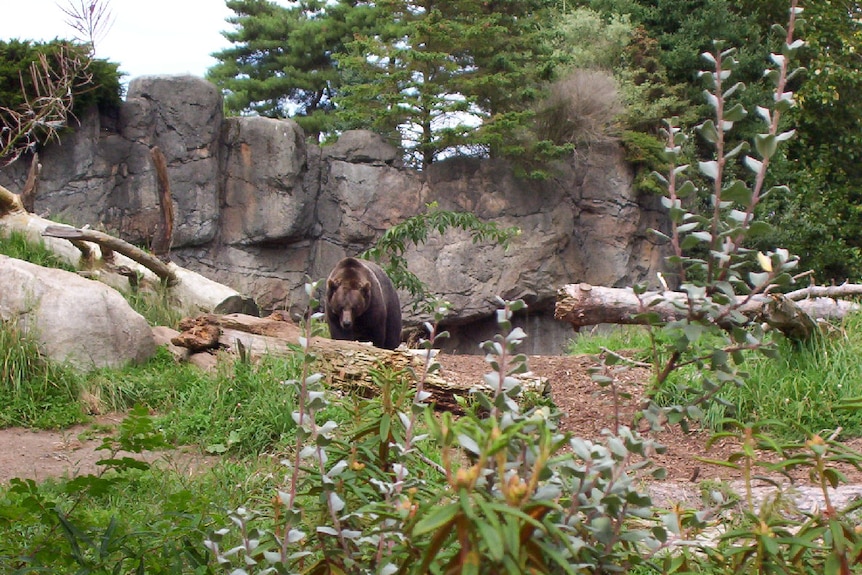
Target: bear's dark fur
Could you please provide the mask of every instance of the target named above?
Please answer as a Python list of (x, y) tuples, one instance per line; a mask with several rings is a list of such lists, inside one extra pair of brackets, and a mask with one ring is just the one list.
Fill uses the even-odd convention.
[(332, 339), (342, 340), (370, 341), (374, 346), (387, 349), (395, 349), (401, 343), (401, 307), (397, 293), (390, 279), (379, 266), (371, 262), (348, 257), (338, 262), (326, 281), (325, 313)]

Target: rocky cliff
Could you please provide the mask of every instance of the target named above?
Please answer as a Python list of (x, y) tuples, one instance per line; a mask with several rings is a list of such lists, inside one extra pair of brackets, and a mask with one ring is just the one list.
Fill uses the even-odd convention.
[[(653, 278), (662, 256), (645, 234), (649, 227), (661, 227), (663, 216), (655, 197), (642, 197), (632, 190), (632, 173), (616, 143), (605, 143), (580, 152), (568, 164), (558, 166), (547, 181), (527, 181), (516, 178), (504, 161), (456, 158), (438, 163), (423, 172), (401, 168), (397, 150), (369, 131), (347, 132), (332, 146), (310, 145), (294, 121), (249, 117), (223, 118), (221, 96), (214, 86), (194, 76), (134, 78), (117, 116), (91, 113), (57, 145), (48, 146), (41, 154), (43, 169), (34, 210), (68, 223), (103, 228), (133, 243), (149, 245), (158, 215), (156, 174), (150, 160), (150, 148), (157, 145), (166, 156), (176, 218), (172, 257), (182, 265), (254, 297), (263, 309), (305, 307), (304, 278), (324, 278), (337, 260), (366, 249), (389, 227), (424, 211), (426, 204), (436, 201), (443, 210), (469, 210), (484, 219), (523, 230), (506, 251), (492, 244), (474, 244), (465, 233), (451, 232), (407, 251), (411, 271), (454, 305), (448, 327), (454, 336), (449, 345), (460, 352), (477, 352), (476, 343), (494, 335), (495, 296), (525, 299), (530, 311), (518, 319), (529, 335), (525, 353), (557, 353), (572, 334), (569, 326), (552, 320), (555, 292), (562, 284), (581, 281), (616, 287)], [(30, 162), (26, 157), (0, 172), (0, 184), (20, 191)], [(402, 297), (407, 324), (423, 321), (412, 312), (411, 302)]]

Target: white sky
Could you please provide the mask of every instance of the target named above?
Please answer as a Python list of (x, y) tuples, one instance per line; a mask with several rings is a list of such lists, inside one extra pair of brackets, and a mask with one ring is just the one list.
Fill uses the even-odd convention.
[[(225, 6), (224, 0), (109, 0), (107, 4), (113, 18), (113, 24), (101, 40), (96, 42), (96, 57), (118, 63), (121, 72), (125, 72), (124, 83), (138, 76), (160, 74), (191, 74), (203, 77), (207, 69), (217, 62), (209, 55), (230, 45), (219, 32), (232, 28), (225, 20), (234, 13)], [(74, 39), (77, 32), (66, 23), (68, 19), (59, 6), (69, 6), (69, 0), (0, 0), (0, 39), (8, 41), (12, 39), (48, 41), (56, 37)], [(72, 0), (77, 7), (81, 0)]]

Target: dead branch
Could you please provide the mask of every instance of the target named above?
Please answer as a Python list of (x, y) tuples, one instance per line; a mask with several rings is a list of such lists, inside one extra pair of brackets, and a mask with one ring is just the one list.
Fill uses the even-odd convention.
[(33, 157), (25, 184), (21, 194), (21, 198), (24, 208), (29, 212), (35, 212), (35, 199), (37, 194), (39, 179), (42, 167), (40, 162), (38, 153), (34, 153)]
[(53, 225), (47, 227), (41, 234), (45, 236), (96, 243), (103, 248), (106, 248), (121, 254), (152, 271), (168, 286), (176, 285), (178, 281), (176, 276), (173, 272), (164, 262), (131, 244), (123, 240), (95, 230), (80, 229), (69, 226)]
[(799, 301), (808, 298), (842, 298), (852, 296), (862, 295), (862, 285), (845, 283), (837, 286), (812, 286), (787, 293), (786, 297), (794, 301)]
[(79, 35), (77, 39), (90, 45), (91, 51), (95, 52), (96, 42), (105, 36), (112, 25), (114, 20), (107, 1), (79, 0), (77, 4), (71, 0), (67, 0), (67, 6), (58, 6), (67, 16), (66, 24), (76, 31)]
[(1, 217), (7, 214), (22, 213), (28, 213), (19, 195), (13, 193), (1, 185), (0, 186), (0, 217)]
[(53, 64), (49, 63), (47, 54), (40, 54), (38, 62), (32, 62), (30, 69), (34, 93), (28, 93), (22, 78), (21, 84), (26, 103), (17, 109), (0, 106), (0, 168), (11, 164), (26, 152), (34, 149), (39, 143), (59, 139), (59, 131), (66, 126), (71, 113), (75, 94), (80, 87), (92, 82), (92, 76), (88, 71), (91, 62), (88, 56), (70, 54), (68, 49), (61, 47)]
[(154, 146), (151, 150), (151, 157), (157, 174), (159, 207), (160, 211), (160, 221), (156, 227), (151, 245), (151, 250), (158, 259), (164, 262), (170, 261), (170, 251), (172, 243), (174, 216), (171, 190), (167, 172), (167, 166), (165, 156), (158, 147)]

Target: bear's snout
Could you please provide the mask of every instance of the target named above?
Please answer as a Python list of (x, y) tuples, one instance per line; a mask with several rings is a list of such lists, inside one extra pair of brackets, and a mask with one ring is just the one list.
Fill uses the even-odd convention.
[(342, 312), (340, 324), (346, 330), (351, 330), (353, 325), (353, 319), (351, 311), (352, 310), (346, 309)]

